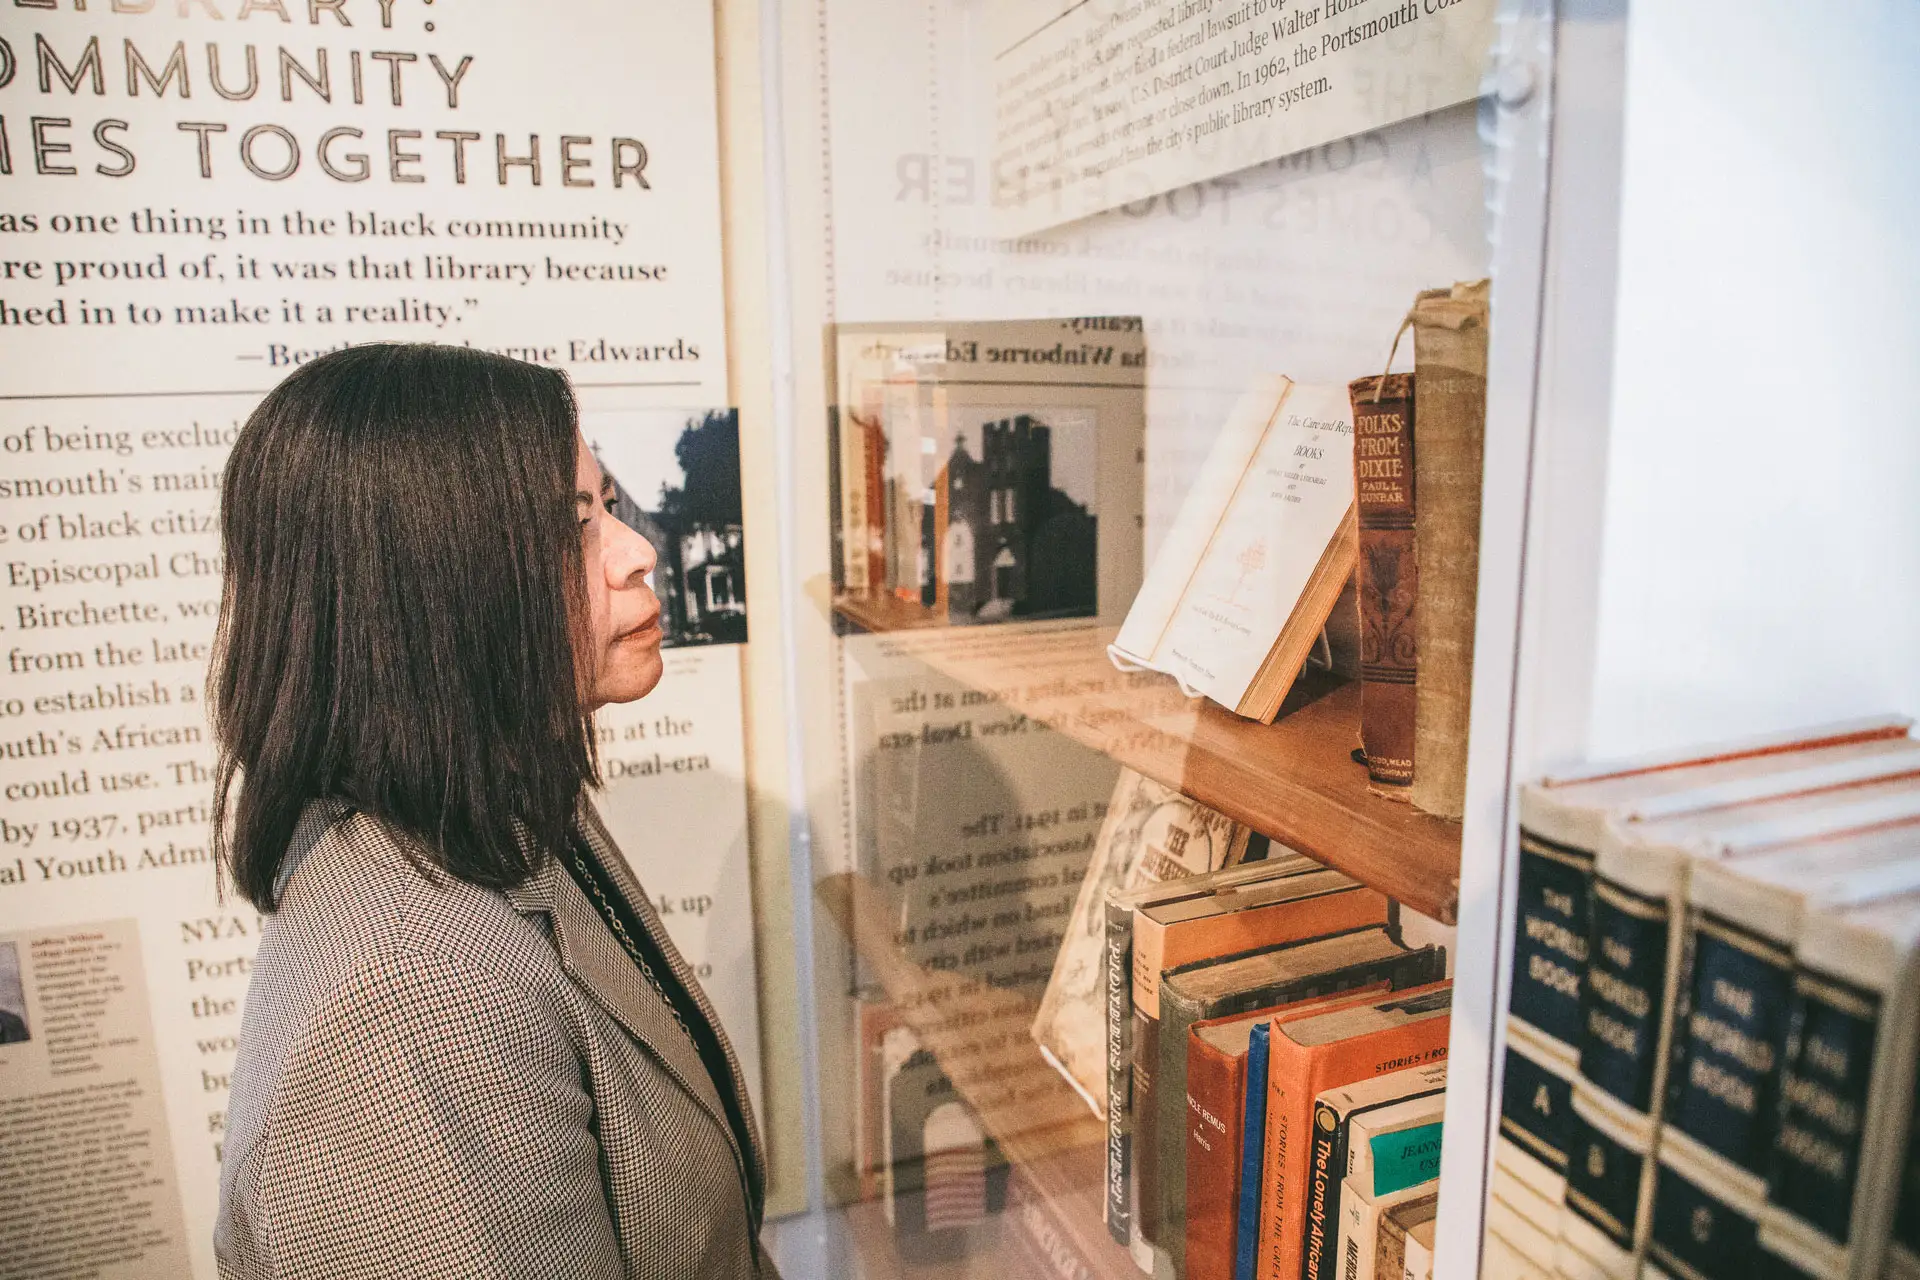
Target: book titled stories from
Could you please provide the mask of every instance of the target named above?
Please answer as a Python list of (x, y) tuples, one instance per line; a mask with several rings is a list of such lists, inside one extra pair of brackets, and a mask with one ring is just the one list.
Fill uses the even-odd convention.
[(1260, 1280), (1291, 1280), (1304, 1274), (1303, 1242), (1308, 1204), (1310, 1151), (1315, 1099), (1325, 1091), (1404, 1069), (1438, 1063), (1447, 1057), (1452, 990), (1450, 982), (1437, 982), (1303, 1019), (1275, 1022), (1270, 1048), (1266, 1162), (1260, 1236)]

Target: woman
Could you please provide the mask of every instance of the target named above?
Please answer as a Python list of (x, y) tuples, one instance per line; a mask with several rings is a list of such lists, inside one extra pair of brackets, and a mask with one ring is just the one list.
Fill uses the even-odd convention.
[(662, 677), (660, 604), (646, 583), (655, 552), (610, 514), (612, 485), (578, 435), (576, 407), (562, 373), (453, 346), (373, 345), (331, 353), (294, 372), (259, 405), (236, 441), (223, 481), (224, 596), (211, 689), (221, 756), (215, 842), (241, 893), (269, 916), (252, 975), (228, 1114), (216, 1248), (222, 1277), (754, 1277), (774, 1274), (759, 1245), (763, 1164), (744, 1083), (724, 1031), (583, 792), (596, 775), (592, 711), (646, 695)]

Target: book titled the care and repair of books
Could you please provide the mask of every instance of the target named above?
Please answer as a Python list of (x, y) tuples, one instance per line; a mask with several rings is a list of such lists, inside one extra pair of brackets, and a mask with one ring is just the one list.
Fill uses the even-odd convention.
[(1170, 673), (1187, 690), (1258, 721), (1273, 720), (1353, 573), (1359, 539), (1354, 497), (1352, 412), (1346, 388), (1302, 385), (1280, 375), (1261, 375), (1236, 404), (1169, 531), (1109, 652), (1117, 666)]

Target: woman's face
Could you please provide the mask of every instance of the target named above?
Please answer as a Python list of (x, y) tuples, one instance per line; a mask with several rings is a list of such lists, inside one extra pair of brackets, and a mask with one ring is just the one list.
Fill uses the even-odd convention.
[(645, 580), (657, 562), (653, 546), (612, 514), (614, 486), (583, 439), (577, 443), (576, 502), (591, 619), (590, 648), (595, 660), (587, 699), (590, 709), (640, 699), (656, 686), (662, 676), (660, 602)]

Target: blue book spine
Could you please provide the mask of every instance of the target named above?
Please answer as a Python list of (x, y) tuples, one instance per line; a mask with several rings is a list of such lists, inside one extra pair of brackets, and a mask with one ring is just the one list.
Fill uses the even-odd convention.
[(1500, 1124), (1502, 1138), (1562, 1175), (1566, 1171), (1573, 1139), (1572, 1082), (1582, 1036), (1581, 994), (1588, 966), (1594, 853), (1548, 840), (1523, 828), (1508, 1026), (1508, 1045)]
[(1792, 951), (1760, 933), (1706, 912), (1696, 912), (1689, 924), (1692, 975), (1684, 1009), (1677, 1010), (1670, 1093), (1656, 1177), (1649, 1256), (1667, 1275), (1700, 1277), (1704, 1280), (1747, 1280), (1758, 1265), (1758, 1226), (1778, 1108), (1779, 1065), (1785, 1055), (1794, 972)]
[[(1566, 1199), (1570, 1208), (1624, 1252), (1635, 1251), (1643, 1234), (1640, 1211), (1644, 1187), (1650, 1187), (1653, 1124), (1657, 1121), (1662, 1045), (1668, 1016), (1667, 987), (1671, 900), (1638, 892), (1596, 874), (1591, 904), (1591, 933), (1586, 980), (1581, 989), (1583, 1024), (1576, 1098), (1590, 1091), (1608, 1096), (1628, 1114), (1619, 1133), (1606, 1132), (1587, 1115), (1576, 1115), (1573, 1126), (1574, 1156), (1568, 1165)], [(1576, 1113), (1588, 1103), (1576, 1101)]]
[(1251, 1029), (1246, 1068), (1247, 1080), (1235, 1246), (1234, 1280), (1254, 1280), (1259, 1230), (1259, 1214), (1263, 1176), (1271, 1022), (1260, 1021)]
[(1804, 968), (1796, 975), (1794, 1002), (1780, 1087), (1778, 1116), (1768, 1183), (1769, 1223), (1762, 1228), (1759, 1274), (1767, 1278), (1847, 1275), (1851, 1260), (1851, 1228), (1881, 1008), (1880, 993)]

